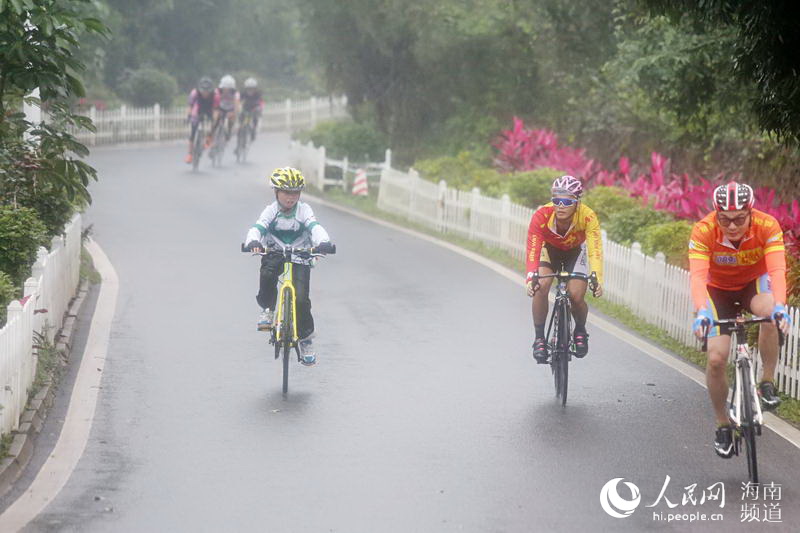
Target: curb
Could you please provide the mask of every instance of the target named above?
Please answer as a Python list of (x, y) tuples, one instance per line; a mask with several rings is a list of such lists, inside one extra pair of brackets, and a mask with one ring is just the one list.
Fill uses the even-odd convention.
[[(49, 410), (54, 403), (56, 390), (58, 384), (51, 375), (36, 395), (29, 399), (26, 409), (21, 416), (19, 428), (13, 432), (13, 440), (8, 452), (8, 456), (0, 462), (0, 498), (6, 495), (23, 473), (31, 458), (36, 440), (43, 426)], [(55, 335), (55, 348), (61, 357), (63, 366), (68, 361), (70, 354), (75, 331), (76, 320), (89, 289), (87, 280), (83, 280), (80, 284), (76, 295), (70, 303), (61, 330)]]

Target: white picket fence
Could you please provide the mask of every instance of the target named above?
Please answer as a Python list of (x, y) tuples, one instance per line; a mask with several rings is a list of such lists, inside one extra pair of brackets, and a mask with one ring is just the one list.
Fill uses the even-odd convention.
[[(448, 187), (444, 181), (437, 184), (421, 179), (415, 171), (404, 172), (388, 167), (382, 171), (378, 196), (378, 207), (446, 234), (456, 234), (506, 251), (520, 260), (524, 260), (528, 226), (534, 210), (511, 202), (507, 194), (500, 199), (483, 196), (478, 189), (461, 191)], [(643, 320), (664, 330), (673, 338), (689, 346), (699, 346), (690, 329), (693, 313), (689, 284), (689, 274), (687, 270), (666, 263), (662, 252), (651, 258), (643, 254), (638, 242), (629, 247), (608, 240), (603, 231), (604, 255), (604, 297), (614, 303), (623, 304), (639, 315)], [(795, 325), (781, 353), (775, 381), (779, 389), (794, 398), (800, 399), (800, 344), (799, 309), (791, 308), (790, 314)]]
[[(387, 169), (391, 169), (391, 149), (386, 149), (384, 161), (379, 163), (358, 163), (350, 162), (346, 156), (340, 160), (328, 158), (325, 146), (316, 147), (311, 143), (300, 143), (296, 141), (291, 141), (289, 149), (289, 161), (292, 166), (302, 170), (306, 179), (321, 191), (327, 186), (340, 187), (345, 190), (349, 182), (348, 176), (355, 173), (356, 169), (363, 169), (367, 171), (368, 178), (373, 185), (380, 181), (381, 173)], [(339, 168), (341, 172), (335, 177), (330, 176), (326, 171), (326, 167), (334, 167)]]
[(32, 276), (25, 282), (23, 302), (13, 300), (7, 307), (7, 322), (0, 332), (0, 431), (1, 435), (18, 428), (20, 416), (27, 402), (28, 393), (36, 373), (37, 360), (33, 348), (33, 332), (45, 332), (51, 341), (61, 327), (69, 302), (75, 294), (79, 281), (81, 238), (81, 216), (77, 213), (67, 225), (63, 236), (53, 238), (50, 252), (40, 247), (37, 260), (32, 268)]
[[(96, 132), (73, 129), (72, 132), (80, 141), (89, 146), (130, 142), (167, 140), (188, 138), (190, 127), (187, 121), (187, 107), (177, 107), (163, 110), (156, 103), (153, 107), (135, 108), (125, 106), (111, 110), (98, 110), (93, 107), (89, 109), (88, 115), (95, 124)], [(279, 102), (270, 102), (265, 105), (259, 124), (259, 129), (263, 131), (292, 131), (314, 127), (321, 120), (346, 116), (346, 97), (332, 97), (330, 98), (311, 98), (306, 100), (296, 101), (289, 99)]]

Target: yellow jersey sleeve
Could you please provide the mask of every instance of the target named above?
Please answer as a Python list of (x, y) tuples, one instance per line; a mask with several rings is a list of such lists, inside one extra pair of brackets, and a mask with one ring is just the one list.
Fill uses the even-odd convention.
[(596, 273), (598, 281), (603, 284), (603, 261), (602, 238), (601, 231), (598, 218), (592, 209), (587, 206), (582, 205), (581, 219), (583, 223), (587, 247), (587, 251), (591, 270)]

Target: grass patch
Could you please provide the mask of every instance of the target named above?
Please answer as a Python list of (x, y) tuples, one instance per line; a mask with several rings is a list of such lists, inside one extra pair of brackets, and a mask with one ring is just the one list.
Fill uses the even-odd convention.
[(778, 393), (782, 400), (782, 402), (775, 412), (780, 417), (788, 421), (796, 427), (800, 428), (800, 400), (792, 398), (782, 393)]
[(12, 443), (14, 436), (12, 433), (4, 434), (0, 439), (0, 460), (2, 460), (8, 456), (8, 452)]
[(97, 284), (101, 283), (101, 276), (94, 266), (93, 261), (91, 256), (84, 246), (81, 250), (80, 275), (80, 279), (85, 280), (92, 284)]
[[(379, 209), (377, 205), (377, 187), (371, 187), (369, 197), (356, 197), (338, 188), (322, 192), (313, 187), (309, 187), (309, 192), (337, 204), (353, 208), (371, 216), (397, 224), (443, 240), (479, 254), (524, 275), (524, 264), (503, 250), (455, 235), (438, 232), (420, 224), (409, 221), (403, 217)], [(663, 330), (653, 325), (644, 322), (625, 306), (602, 299), (595, 298), (588, 294), (587, 299), (591, 307), (618, 321), (662, 348), (679, 356), (703, 370), (706, 365), (706, 355), (697, 349), (686, 345), (670, 336)], [(795, 426), (800, 427), (800, 401), (780, 393), (783, 402), (775, 413)], [(733, 365), (729, 365), (728, 372), (729, 382), (733, 376)]]
[(44, 385), (49, 382), (55, 382), (61, 369), (60, 360), (60, 354), (53, 343), (51, 342), (46, 334), (34, 332), (34, 347), (37, 352), (37, 364), (36, 373), (29, 394), (29, 398), (33, 398)]

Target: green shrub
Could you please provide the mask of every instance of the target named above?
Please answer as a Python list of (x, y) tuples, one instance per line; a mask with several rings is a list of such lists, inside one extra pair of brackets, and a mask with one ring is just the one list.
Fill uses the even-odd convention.
[(28, 207), (35, 210), (39, 219), (45, 224), (48, 236), (52, 237), (61, 234), (66, 223), (75, 211), (76, 207), (80, 207), (85, 203), (79, 197), (70, 200), (69, 196), (53, 179), (44, 179), (40, 171), (30, 169), (38, 167), (36, 160), (37, 154), (25, 149), (24, 145), (17, 143), (6, 143), (0, 153), (0, 205), (12, 205), (16, 207)]
[(383, 135), (371, 126), (347, 120), (342, 121), (327, 121), (319, 123), (314, 129), (299, 132), (293, 136), (301, 142), (312, 142), (317, 146), (326, 146), (326, 156), (337, 159), (347, 156), (350, 161), (363, 162), (367, 161), (374, 162), (384, 161), (387, 144)]
[(584, 195), (583, 202), (588, 206), (596, 213), (601, 224), (608, 222), (611, 216), (616, 213), (633, 209), (642, 205), (641, 202), (629, 196), (625, 190), (619, 187), (598, 186), (591, 189)]
[(48, 237), (52, 238), (63, 233), (65, 226), (75, 212), (77, 207), (83, 207), (84, 203), (77, 200), (71, 201), (50, 183), (39, 183), (37, 189), (27, 198), (19, 202), (22, 206), (34, 209), (40, 221), (44, 223)]
[(553, 180), (563, 173), (550, 168), (541, 168), (533, 171), (523, 172), (507, 175), (510, 177), (509, 188), (509, 193), (512, 201), (531, 208), (535, 208), (550, 201), (551, 197), (551, 188)]
[(479, 188), (484, 195), (498, 197), (507, 192), (509, 187), (509, 176), (502, 174), (490, 167), (483, 166), (471, 152), (460, 152), (457, 156), (446, 156), (429, 159), (420, 160), (415, 163), (414, 167), (424, 179), (437, 183), (442, 180), (446, 181), (448, 186), (461, 190), (470, 190), (475, 187)]
[(498, 132), (507, 126), (505, 122), (481, 109), (467, 106), (462, 106), (442, 123), (435, 124), (432, 130), (426, 134), (424, 146), (420, 150), (420, 155), (429, 157), (439, 154), (456, 154), (466, 151), (471, 153), (474, 159), (484, 166), (491, 166), (493, 161), (492, 141), (496, 138)]
[(658, 211), (652, 208), (639, 206), (631, 209), (617, 212), (610, 216), (608, 223), (605, 227), (609, 239), (624, 245), (629, 245), (634, 241), (639, 240), (638, 236), (638, 232), (648, 226), (669, 222), (673, 220), (672, 216), (666, 213)]
[(167, 107), (172, 103), (178, 89), (176, 80), (168, 73), (148, 67), (128, 72), (125, 81), (120, 84), (119, 91), (122, 96), (136, 106), (151, 106), (158, 102), (161, 106)]
[(667, 262), (688, 269), (688, 243), (693, 225), (689, 222), (684, 220), (678, 220), (644, 227), (635, 236), (642, 246), (642, 250), (646, 255), (655, 256), (656, 253), (661, 252), (665, 254)]
[(0, 328), (2, 328), (5, 324), (7, 316), (7, 306), (17, 295), (17, 290), (10, 276), (4, 272), (0, 271)]
[(15, 286), (21, 286), (28, 275), (31, 267), (36, 258), (38, 247), (47, 245), (47, 229), (37, 216), (35, 210), (28, 208), (15, 208), (11, 206), (0, 206), (0, 270), (8, 274)]

